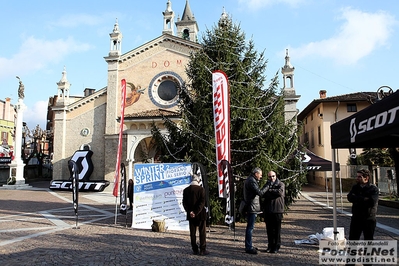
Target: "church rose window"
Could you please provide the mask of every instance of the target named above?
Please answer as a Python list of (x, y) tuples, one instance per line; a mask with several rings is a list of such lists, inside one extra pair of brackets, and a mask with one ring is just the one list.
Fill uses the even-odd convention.
[(176, 73), (171, 71), (166, 71), (158, 74), (151, 80), (149, 87), (149, 96), (153, 103), (159, 107), (164, 108), (169, 108), (175, 106), (177, 103), (179, 92), (179, 88), (182, 86), (183, 82), (182, 78)]

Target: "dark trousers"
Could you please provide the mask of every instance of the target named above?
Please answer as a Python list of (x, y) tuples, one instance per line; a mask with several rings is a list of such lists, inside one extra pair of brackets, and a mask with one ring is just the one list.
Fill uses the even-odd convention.
[(355, 218), (357, 217), (352, 217), (350, 225), (349, 240), (360, 240), (361, 235), (363, 232), (364, 240), (373, 240), (374, 233), (376, 225), (376, 220), (374, 219), (366, 219), (368, 220), (360, 219)]
[[(374, 233), (376, 225), (376, 220), (374, 219), (366, 219), (366, 220), (362, 218), (352, 217), (350, 225), (349, 238), (349, 240), (360, 240), (361, 235), (363, 232), (363, 236), (364, 240), (373, 240)], [(348, 266), (354, 265), (356, 264), (345, 264)], [(371, 264), (363, 264), (366, 265), (373, 265)]]
[(265, 213), (265, 218), (266, 228), (268, 240), (268, 249), (273, 250), (279, 250), (281, 245), (281, 224), (283, 216), (283, 214), (281, 213), (267, 213), (266, 215)]
[(193, 221), (189, 220), (189, 223), (190, 237), (192, 249), (194, 252), (198, 252), (198, 246), (196, 240), (196, 236), (197, 226), (198, 228), (199, 234), (200, 246), (199, 247), (201, 251), (205, 251), (206, 249), (206, 222), (205, 220), (199, 221)]

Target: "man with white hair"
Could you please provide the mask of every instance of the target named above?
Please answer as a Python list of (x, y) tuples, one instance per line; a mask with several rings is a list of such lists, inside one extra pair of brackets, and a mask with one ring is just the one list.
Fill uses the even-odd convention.
[[(189, 221), (190, 237), (193, 254), (198, 255), (208, 255), (209, 253), (206, 249), (206, 218), (207, 218), (205, 206), (205, 189), (198, 184), (202, 181), (199, 176), (193, 173), (192, 177), (192, 181), (188, 187), (183, 190), (183, 206), (187, 214), (187, 220)], [(200, 245), (199, 248), (196, 241), (196, 234), (197, 226), (199, 231)]]

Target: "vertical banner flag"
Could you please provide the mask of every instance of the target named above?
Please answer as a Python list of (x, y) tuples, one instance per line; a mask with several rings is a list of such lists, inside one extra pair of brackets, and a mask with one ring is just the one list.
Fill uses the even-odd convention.
[(232, 171), (230, 163), (226, 160), (222, 160), (221, 165), (224, 178), (225, 181), (226, 179), (225, 185), (225, 189), (227, 197), (226, 198), (226, 211), (225, 222), (229, 225), (231, 225), (234, 229), (235, 225), (234, 213), (235, 207), (234, 186), (233, 180)]
[(121, 169), (120, 174), (121, 172), (120, 187), (120, 213), (126, 215), (127, 211), (127, 205), (126, 180), (126, 169), (124, 163), (121, 163)]
[(73, 204), (74, 210), (76, 217), (78, 214), (78, 200), (79, 184), (79, 180), (78, 167), (75, 161), (71, 160), (69, 160), (68, 165), (70, 171), (70, 175), (71, 173), (70, 179), (72, 179), (72, 184)]
[(216, 152), (216, 158), (218, 181), (218, 193), (220, 198), (227, 198), (226, 185), (227, 181), (223, 173), (221, 162), (223, 160), (230, 162), (230, 103), (229, 86), (227, 77), (225, 73), (219, 70), (217, 70), (212, 73), (213, 95), (213, 103), (214, 125), (215, 130)]
[(116, 197), (118, 196), (119, 173), (120, 168), (120, 164), (122, 152), (122, 138), (123, 134), (124, 116), (125, 107), (126, 93), (126, 80), (122, 78), (121, 83), (121, 111), (120, 124), (119, 137), (118, 144), (117, 157), (115, 174), (114, 181), (113, 195)]

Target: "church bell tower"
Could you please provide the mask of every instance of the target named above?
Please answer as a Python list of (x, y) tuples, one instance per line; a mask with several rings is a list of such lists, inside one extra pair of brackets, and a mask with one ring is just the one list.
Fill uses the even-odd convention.
[(286, 49), (285, 64), (282, 68), (281, 70), (283, 77), (283, 89), (285, 105), (285, 122), (290, 121), (296, 118), (298, 111), (296, 107), (296, 105), (300, 97), (300, 95), (296, 95), (296, 92), (294, 86), (294, 74), (295, 68), (291, 65), (290, 60), (289, 54), (288, 53), (288, 49)]
[(188, 0), (186, 0), (186, 3), (184, 11), (181, 19), (178, 17), (176, 24), (177, 32), (177, 36), (181, 38), (195, 42), (199, 41), (198, 40), (197, 35), (199, 30), (198, 25), (192, 12), (189, 4)]

